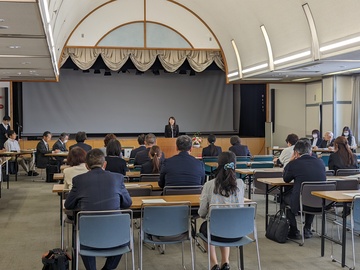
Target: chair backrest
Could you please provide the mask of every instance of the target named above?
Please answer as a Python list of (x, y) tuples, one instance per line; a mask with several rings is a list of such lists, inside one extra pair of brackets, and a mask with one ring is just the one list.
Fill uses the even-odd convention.
[(141, 171), (141, 169), (142, 165), (134, 165), (134, 169), (131, 170), (133, 171)]
[(251, 168), (273, 168), (274, 166), (274, 165), (273, 161), (255, 161), (250, 163), (251, 164)]
[[(310, 193), (313, 191), (329, 191), (336, 190), (336, 181), (313, 181), (309, 182), (303, 182), (301, 186), (300, 195), (300, 203), (304, 206), (316, 208), (322, 208), (322, 198), (315, 196), (314, 196)], [(326, 205), (327, 205), (332, 202), (326, 200)]]
[(347, 176), (351, 175), (358, 174), (360, 173), (360, 169), (339, 169), (336, 171), (336, 175), (339, 176)]
[[(207, 174), (211, 173), (212, 169), (211, 167), (205, 164), (205, 163), (210, 162), (216, 162), (218, 161), (218, 157), (217, 156), (215, 157), (202, 157), (202, 160), (204, 164), (205, 171)], [(215, 169), (217, 168), (213, 168), (213, 170)]]
[(328, 163), (330, 155), (331, 154), (328, 154), (322, 153), (321, 158), (323, 161), (326, 167), (327, 165), (328, 167)]
[(141, 230), (145, 233), (158, 236), (170, 236), (179, 235), (189, 231), (190, 218), (191, 208), (189, 202), (178, 202), (176, 203), (167, 203), (159, 205), (149, 204), (143, 204), (141, 214), (142, 212), (141, 223)]
[(134, 162), (135, 158), (129, 158), (128, 164), (134, 164)]
[(254, 155), (253, 157), (253, 161), (257, 162), (258, 161), (270, 161), (272, 162), (274, 157), (272, 156), (274, 155)]
[(326, 172), (326, 176), (334, 176), (335, 175), (335, 171), (333, 170), (326, 170), (325, 174)]
[(132, 214), (130, 209), (125, 212), (121, 210), (117, 210), (115, 211), (80, 211), (78, 214), (78, 222), (77, 226), (78, 230), (78, 240), (80, 245), (96, 249), (104, 249), (117, 247), (128, 243), (132, 240), (131, 219)]
[(354, 196), (351, 209), (351, 218), (353, 225), (354, 230), (356, 231), (360, 231), (360, 197), (359, 195), (355, 195), (357, 196)]
[(140, 185), (132, 187), (127, 187), (127, 189), (131, 197), (146, 196), (151, 196), (152, 190), (152, 186), (150, 185)]
[(249, 156), (236, 156), (236, 162), (249, 162), (251, 157)]
[(208, 234), (219, 237), (226, 238), (239, 238), (247, 235), (253, 232), (254, 230), (256, 211), (256, 202), (251, 202), (253, 203), (239, 204), (219, 205), (213, 204), (209, 206), (208, 229), (209, 229)]
[(195, 194), (201, 194), (203, 186), (201, 185), (195, 185), (193, 186), (165, 186), (163, 189), (163, 195), (178, 195)]
[(249, 161), (245, 162), (247, 161), (242, 161), (238, 162), (237, 160), (236, 165), (236, 169), (244, 169), (248, 168)]
[(336, 180), (336, 190), (358, 190), (359, 188), (359, 184), (357, 179), (342, 179), (340, 180)]
[(160, 177), (160, 174), (141, 174), (140, 177), (140, 182), (158, 182)]

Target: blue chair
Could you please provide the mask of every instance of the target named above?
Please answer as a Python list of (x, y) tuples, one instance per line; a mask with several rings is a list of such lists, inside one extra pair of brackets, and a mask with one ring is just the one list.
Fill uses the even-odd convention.
[[(135, 270), (135, 264), (133, 248), (134, 244), (133, 242), (132, 215), (132, 210), (113, 210), (111, 211), (80, 211), (77, 215), (77, 227), (76, 234), (77, 238), (76, 243), (76, 269), (78, 269), (79, 255), (90, 256), (97, 256), (104, 257), (120, 255), (131, 252), (132, 256), (132, 269)], [(90, 249), (84, 249), (84, 246), (88, 247)]]
[(273, 161), (254, 161), (249, 164), (251, 164), (251, 168), (253, 169), (260, 168), (273, 168), (274, 166), (274, 165)]
[(141, 208), (141, 224), (139, 234), (139, 265), (141, 270), (143, 265), (143, 244), (146, 243), (157, 245), (173, 244), (182, 243), (182, 265), (185, 270), (184, 259), (184, 242), (189, 240), (191, 249), (192, 269), (194, 270), (194, 255), (192, 241), (190, 221), (191, 215), (191, 209), (190, 202), (173, 202), (175, 203), (150, 204), (152, 203), (143, 204)]
[(323, 161), (326, 167), (328, 166), (328, 162), (329, 160), (330, 154), (326, 154), (322, 153), (321, 158)]
[(218, 161), (218, 157), (203, 157), (202, 160), (204, 164), (205, 168), (205, 172), (206, 176), (210, 176), (209, 177), (213, 176), (214, 167), (209, 166), (204, 163), (212, 162), (216, 162)]
[(249, 162), (251, 158), (250, 156), (236, 156), (236, 162)]
[[(196, 234), (208, 244), (208, 250), (210, 250), (210, 245), (226, 247), (238, 247), (238, 269), (244, 269), (243, 264), (243, 246), (255, 241), (256, 245), (258, 264), (258, 268), (261, 269), (260, 256), (259, 252), (257, 232), (255, 220), (256, 216), (256, 202), (240, 204), (211, 204), (209, 207), (209, 213), (207, 219), (207, 238), (201, 233)], [(211, 240), (211, 235), (223, 238), (241, 238), (240, 240), (233, 242), (222, 242)], [(210, 252), (208, 252), (208, 269), (211, 270), (210, 257)], [(249, 237), (250, 234), (253, 234), (254, 239)]]

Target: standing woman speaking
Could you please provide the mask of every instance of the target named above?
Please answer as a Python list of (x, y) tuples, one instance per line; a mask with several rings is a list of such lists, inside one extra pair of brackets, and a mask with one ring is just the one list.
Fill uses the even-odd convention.
[(171, 116), (168, 121), (168, 123), (165, 127), (165, 137), (168, 138), (175, 138), (179, 136), (179, 127), (176, 123), (176, 119), (172, 116)]

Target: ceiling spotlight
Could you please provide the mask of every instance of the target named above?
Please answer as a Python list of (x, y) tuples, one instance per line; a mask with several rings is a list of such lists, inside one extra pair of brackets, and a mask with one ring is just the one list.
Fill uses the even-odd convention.
[(99, 69), (95, 69), (94, 72), (94, 74), (101, 74), (101, 71)]
[(155, 75), (160, 75), (160, 74), (159, 70), (152, 70), (152, 73)]
[(18, 45), (17, 45), (12, 45), (8, 47), (11, 49), (18, 49), (22, 47)]
[(196, 74), (194, 70), (191, 70), (189, 74), (189, 76), (195, 76)]
[(89, 73), (90, 71), (88, 68), (87, 70), (83, 70), (83, 73)]
[(137, 70), (136, 71), (135, 75), (142, 75), (144, 72)]
[(111, 72), (108, 70), (106, 70), (104, 74), (104, 76), (111, 76)]
[(181, 70), (180, 69), (179, 74), (186, 75), (187, 73), (187, 71), (185, 70)]

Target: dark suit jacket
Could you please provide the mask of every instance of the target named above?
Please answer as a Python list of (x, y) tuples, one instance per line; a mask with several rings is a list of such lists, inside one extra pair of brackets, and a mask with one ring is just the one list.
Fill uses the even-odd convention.
[(205, 178), (205, 171), (203, 162), (198, 160), (189, 154), (185, 151), (184, 151), (179, 153), (179, 154), (167, 159), (165, 159), (161, 168), (160, 179), (158, 183), (160, 187), (169, 186), (180, 186), (203, 185)]
[(211, 151), (210, 145), (208, 146), (204, 148), (203, 148), (202, 152), (202, 156), (218, 156), (221, 152), (222, 154), (222, 150), (220, 146), (216, 146), (214, 145), (216, 149), (215, 154), (212, 154)]
[(286, 165), (284, 169), (283, 176), (284, 181), (288, 183), (294, 180), (294, 184), (293, 188), (291, 192), (290, 203), (291, 210), (295, 215), (300, 209), (300, 191), (302, 182), (309, 181), (326, 181), (325, 166), (322, 160), (312, 156), (308, 155), (304, 155), (292, 161), (291, 161)]
[(145, 163), (141, 165), (141, 174), (152, 174), (153, 172), (152, 173), (153, 167), (152, 160), (150, 160)]
[[(317, 143), (316, 141), (316, 146), (320, 148), (320, 146), (322, 143), (323, 139), (322, 138), (318, 138)], [(311, 141), (311, 146), (313, 143), (314, 139), (313, 138), (309, 141)]]
[(4, 144), (8, 138), (7, 137), (7, 133), (10, 129), (10, 125), (7, 126), (7, 130), (1, 122), (0, 124), (0, 149), (3, 149), (4, 148)]
[(59, 140), (57, 140), (54, 144), (52, 148), (52, 150), (56, 150), (58, 149), (63, 152), (67, 152), (68, 151), (66, 147), (66, 144), (64, 144)]
[[(174, 137), (174, 138), (179, 136), (179, 126), (177, 125), (176, 124), (174, 129), (173, 127), (173, 131), (172, 130), (170, 125), (166, 125), (165, 128), (165, 135), (163, 135), (167, 138), (171, 138)], [(173, 133), (173, 137), (172, 135), (172, 131)]]
[(108, 156), (106, 156), (105, 159), (107, 161), (106, 170), (111, 172), (118, 173), (125, 175), (128, 170), (126, 163), (126, 161), (120, 157)]
[[(150, 160), (149, 154), (150, 148), (146, 148), (145, 150), (141, 151), (138, 152), (135, 157), (134, 164), (135, 165), (141, 165), (145, 163)], [(162, 151), (162, 155), (160, 159), (160, 162), (163, 162), (165, 158), (165, 156), (163, 152)]]
[(231, 151), (237, 156), (251, 156), (251, 154), (247, 146), (246, 145), (236, 144), (234, 145), (229, 148), (229, 151)]
[(84, 174), (79, 175), (73, 178), (73, 186), (65, 202), (65, 209), (77, 209), (87, 211), (116, 210), (122, 208), (122, 209), (131, 207), (132, 202), (131, 198), (124, 185), (124, 178), (121, 174), (109, 172), (99, 168), (95, 168)]
[(349, 166), (346, 166), (340, 156), (337, 152), (335, 152), (330, 155), (328, 163), (328, 166), (330, 170), (334, 170), (335, 172), (339, 169), (355, 169), (359, 168), (357, 160), (357, 157), (354, 153), (353, 155), (354, 159), (354, 163)]
[(77, 146), (82, 148), (83, 149), (87, 152), (89, 152), (92, 148), (91, 146), (82, 142), (78, 142), (80, 143), (77, 143), (69, 147), (70, 150), (75, 147)]
[(329, 145), (327, 145), (327, 142), (329, 141), (323, 140), (322, 141), (320, 145), (319, 148), (328, 148), (329, 146), (332, 147), (334, 146), (334, 140), (336, 139), (332, 139)]
[(139, 147), (132, 150), (130, 154), (130, 158), (135, 158), (136, 154), (141, 151), (146, 150), (146, 147), (143, 145), (139, 146)]
[(44, 141), (42, 140), (41, 139), (37, 145), (36, 156), (36, 166), (39, 168), (46, 168), (47, 165), (51, 159), (51, 157), (48, 157), (44, 155), (52, 152), (46, 145)]

